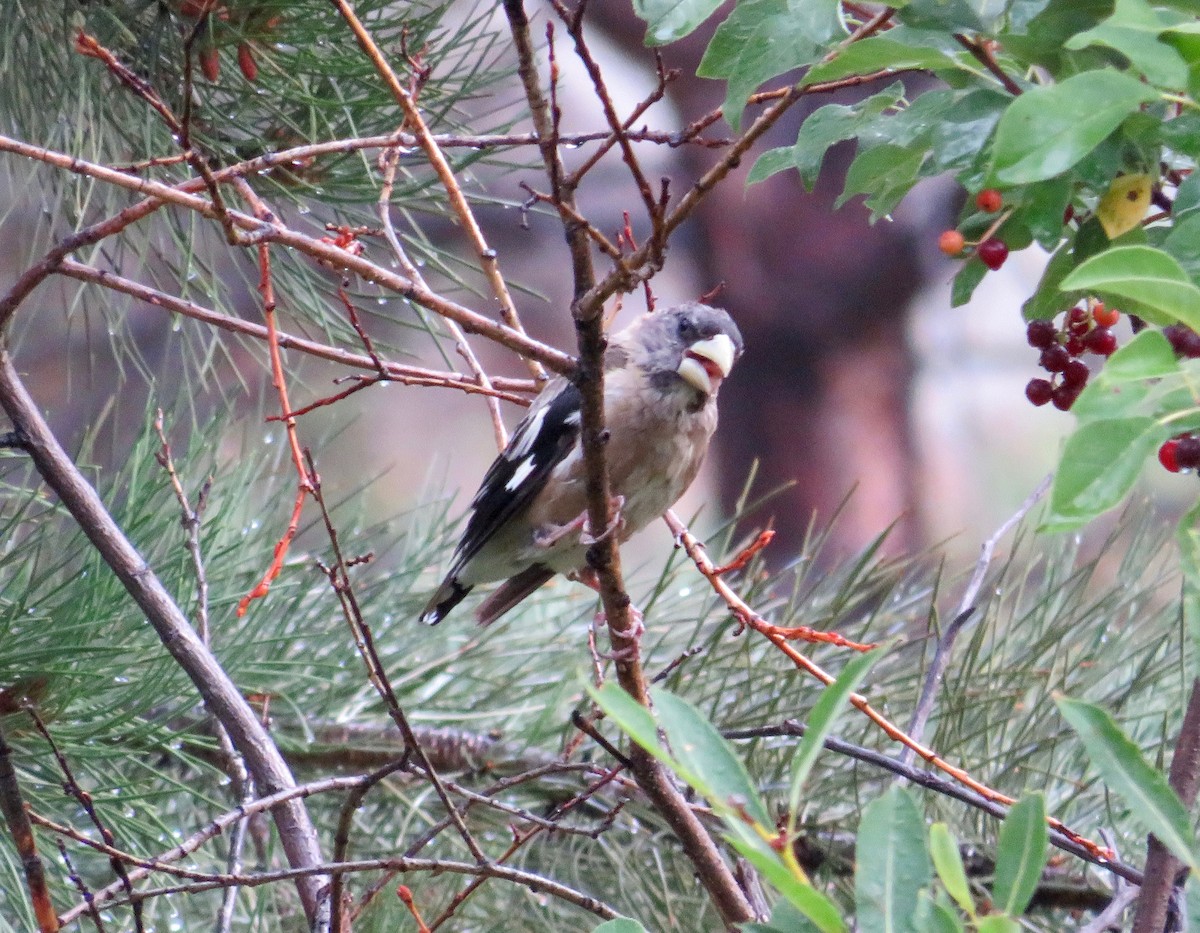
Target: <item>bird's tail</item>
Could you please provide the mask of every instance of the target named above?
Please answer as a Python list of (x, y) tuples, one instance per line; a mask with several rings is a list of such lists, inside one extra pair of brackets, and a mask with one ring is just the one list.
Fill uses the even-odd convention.
[(475, 610), (476, 621), (482, 626), (489, 625), (515, 606), (554, 576), (555, 572), (540, 564), (534, 564), (506, 581), (486, 598)]
[(471, 592), (472, 586), (461, 584), (452, 573), (442, 583), (429, 601), (420, 617), (420, 621), (429, 625), (436, 625), (457, 605)]

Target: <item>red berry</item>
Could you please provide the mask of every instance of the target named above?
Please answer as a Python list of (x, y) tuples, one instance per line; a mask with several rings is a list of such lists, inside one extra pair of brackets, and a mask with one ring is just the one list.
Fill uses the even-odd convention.
[(254, 83), (257, 77), (258, 69), (251, 46), (244, 42), (239, 44), (237, 51), (237, 58), (239, 67), (243, 75), (248, 82)]
[(1091, 321), (1088, 312), (1083, 308), (1078, 306), (1071, 309), (1067, 314), (1065, 321), (1067, 330), (1072, 334), (1077, 336), (1081, 336), (1087, 332), (1091, 326)]
[(1090, 375), (1090, 371), (1087, 365), (1078, 359), (1071, 359), (1062, 370), (1063, 384), (1073, 388), (1082, 389), (1086, 384)]
[(1075, 357), (1081, 355), (1085, 350), (1083, 337), (1072, 335), (1066, 340), (1064, 345), (1069, 355)]
[(1102, 302), (1097, 302), (1093, 305), (1092, 312), (1093, 318), (1098, 325), (1102, 327), (1110, 328), (1114, 326), (1118, 323), (1120, 315), (1119, 309), (1111, 308), (1107, 308)]
[(961, 232), (957, 230), (946, 230), (939, 236), (938, 245), (939, 249), (948, 256), (957, 256), (961, 254), (965, 246), (965, 238)]
[(1026, 333), (1028, 345), (1037, 349), (1045, 349), (1056, 343), (1058, 331), (1052, 321), (1046, 320), (1033, 320), (1028, 323)]
[(1025, 394), (1028, 400), (1035, 406), (1043, 406), (1052, 400), (1054, 388), (1048, 380), (1040, 378), (1034, 378), (1029, 381), (1025, 388)]
[(1068, 411), (1073, 405), (1080, 393), (1081, 389), (1063, 383), (1053, 389), (1052, 401), (1055, 407), (1061, 411)]
[(1003, 241), (995, 237), (991, 237), (978, 245), (977, 254), (981, 261), (991, 270), (997, 270), (1003, 265), (1009, 254), (1009, 249)]
[(1195, 435), (1186, 435), (1177, 439), (1177, 445), (1175, 449), (1175, 460), (1180, 469), (1194, 469), (1200, 466), (1200, 438)]
[(1001, 209), (1003, 202), (1001, 193), (995, 189), (984, 189), (977, 194), (975, 201), (979, 209), (988, 213), (996, 213)]
[(1164, 328), (1163, 333), (1170, 343), (1177, 356), (1188, 358), (1200, 358), (1200, 335), (1183, 324), (1173, 324)]
[(1056, 344), (1043, 351), (1039, 359), (1041, 367), (1051, 373), (1062, 372), (1070, 361), (1071, 357), (1066, 348)]
[(1158, 454), (1158, 458), (1161, 464), (1166, 470), (1176, 473), (1180, 471), (1180, 467), (1177, 458), (1177, 449), (1179, 445), (1179, 439), (1173, 438), (1164, 443), (1159, 449)]
[(1090, 352), (1103, 356), (1110, 356), (1117, 348), (1117, 340), (1112, 331), (1105, 327), (1095, 327), (1083, 339), (1084, 344)]

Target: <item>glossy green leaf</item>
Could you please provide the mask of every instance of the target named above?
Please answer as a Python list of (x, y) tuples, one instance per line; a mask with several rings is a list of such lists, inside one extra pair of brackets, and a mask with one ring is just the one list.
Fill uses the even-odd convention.
[(655, 688), (651, 692), (655, 717), (668, 738), (673, 755), (687, 771), (699, 778), (702, 783), (696, 786), (711, 802), (744, 810), (754, 820), (767, 828), (774, 824), (742, 761), (714, 726), (690, 703), (664, 690)]
[(839, 79), (850, 75), (871, 73), (882, 70), (927, 70), (938, 71), (955, 70), (961, 67), (955, 59), (936, 49), (911, 45), (884, 37), (873, 37), (847, 45), (841, 49), (833, 59), (819, 64), (810, 69), (801, 83), (805, 86)]
[(924, 933), (965, 933), (966, 929), (961, 918), (952, 905), (943, 898), (933, 901), (928, 892), (924, 891), (921, 897), (914, 925)]
[(1200, 502), (1196, 502), (1181, 518), (1175, 535), (1180, 548), (1180, 562), (1184, 580), (1181, 603), (1184, 626), (1191, 644), (1193, 660), (1193, 677), (1200, 677)]
[(720, 7), (722, 0), (633, 0), (634, 12), (647, 23), (646, 46), (663, 45), (677, 40), (691, 33)]
[(740, 933), (812, 933), (820, 929), (790, 902), (786, 900), (779, 900), (772, 908), (769, 922), (763, 923), (751, 923), (742, 925), (739, 929)]
[(984, 25), (978, 14), (966, 0), (911, 0), (899, 8), (898, 17), (901, 22), (913, 27), (925, 29), (937, 29), (955, 32), (969, 32), (976, 33), (984, 30)]
[(718, 28), (696, 72), (702, 77), (725, 78), (727, 85), (723, 114), (735, 131), (740, 128), (741, 118), (749, 96), (764, 81), (815, 62), (821, 53), (820, 39), (808, 33), (811, 20), (795, 16), (786, 0), (742, 0)]
[(1194, 282), (1200, 279), (1200, 214), (1194, 213), (1181, 218), (1176, 217), (1170, 231), (1161, 244), (1161, 248), (1176, 259), (1185, 273)]
[(1155, 323), (1164, 324), (1178, 321), (1200, 331), (1200, 290), (1191, 281), (1177, 260), (1165, 251), (1147, 246), (1119, 246), (1105, 251), (1085, 261), (1063, 280), (1060, 287), (1064, 290), (1081, 290), (1098, 295), (1128, 310), (1137, 312)]
[(1075, 259), (1071, 244), (1063, 244), (1052, 256), (1043, 273), (1038, 285), (1031, 296), (1022, 306), (1022, 314), (1026, 320), (1053, 318), (1057, 313), (1070, 305), (1077, 296), (1064, 294), (1060, 286), (1063, 280), (1075, 267)]
[(860, 933), (919, 933), (914, 924), (920, 891), (931, 881), (931, 866), (926, 844), (926, 834), (924, 818), (910, 793), (896, 785), (871, 803), (863, 811), (856, 848), (855, 892), (857, 925)]
[(767, 883), (771, 885), (798, 910), (813, 923), (820, 933), (845, 933), (846, 927), (836, 906), (825, 895), (797, 876), (784, 864), (779, 853), (773, 849), (745, 823), (730, 825), (728, 840), (731, 846), (759, 872)]
[(805, 733), (793, 757), (788, 806), (789, 824), (789, 837), (800, 807), (801, 792), (815, 762), (836, 722), (849, 704), (850, 697), (859, 687), (877, 661), (883, 656), (884, 650), (877, 649), (852, 657), (835, 681), (824, 689), (808, 718)]
[(1010, 917), (1018, 917), (1024, 913), (1040, 883), (1047, 856), (1047, 849), (1049, 838), (1043, 798), (1040, 794), (1034, 794), (1013, 805), (1006, 816), (1001, 829), (994, 879), (993, 900), (998, 909)]
[(648, 933), (645, 929), (638, 921), (627, 918), (617, 918), (605, 922), (594, 928), (592, 933)]
[(844, 190), (835, 203), (838, 208), (855, 195), (866, 194), (865, 204), (872, 212), (871, 221), (890, 213), (917, 181), (926, 154), (923, 147), (908, 149), (892, 145), (882, 145), (858, 153), (847, 172)]
[(752, 184), (763, 180), (778, 172), (794, 167), (799, 172), (801, 183), (808, 189), (812, 189), (828, 150), (837, 142), (854, 138), (865, 128), (877, 120), (884, 111), (895, 106), (904, 97), (904, 86), (898, 81), (886, 89), (853, 105), (830, 104), (819, 108), (806, 118), (799, 131), (794, 145), (771, 150), (758, 159), (749, 174), (747, 183)]
[(1075, 75), (1057, 84), (1030, 90), (1015, 99), (1001, 118), (996, 131), (991, 177), (1000, 186), (1026, 184), (1054, 177), (1068, 170), (1091, 152), (1143, 103), (1155, 99), (1157, 93), (1132, 76), (1109, 70), (1094, 70)]
[(1200, 853), (1188, 813), (1162, 773), (1148, 764), (1137, 747), (1102, 708), (1082, 701), (1057, 696), (1056, 703), (1063, 716), (1082, 741), (1094, 766), (1110, 789), (1124, 801), (1135, 818), (1195, 873), (1200, 871)]
[(930, 854), (935, 871), (945, 890), (968, 916), (975, 916), (975, 906), (969, 882), (961, 856), (958, 843), (945, 823), (938, 822), (930, 826)]
[(1131, 489), (1142, 468), (1169, 433), (1156, 419), (1149, 417), (1129, 417), (1117, 419), (1091, 421), (1080, 426), (1067, 440), (1051, 491), (1050, 513), (1043, 527), (1052, 530), (1063, 530), (1077, 527), (1120, 503)]
[(1158, 40), (1166, 25), (1147, 0), (1116, 0), (1113, 14), (1092, 28), (1070, 38), (1065, 44), (1066, 49), (1077, 50), (1093, 45), (1101, 45), (1112, 49), (1129, 59), (1135, 69), (1153, 84), (1170, 89), (1181, 90), (1186, 86), (1188, 70), (1183, 58), (1175, 49)]
[(951, 295), (951, 307), (959, 307), (970, 301), (976, 288), (982, 281), (989, 270), (982, 263), (979, 259), (974, 256), (965, 261), (953, 280)]

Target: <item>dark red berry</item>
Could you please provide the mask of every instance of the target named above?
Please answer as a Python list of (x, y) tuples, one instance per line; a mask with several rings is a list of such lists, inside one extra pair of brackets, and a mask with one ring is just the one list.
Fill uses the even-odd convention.
[(209, 47), (202, 50), (199, 55), (199, 59), (202, 73), (209, 82), (216, 82), (219, 78), (220, 66), (218, 50), (214, 47)]
[(1003, 204), (1003, 199), (1001, 193), (995, 189), (984, 189), (976, 195), (976, 203), (980, 210), (989, 213), (995, 213), (999, 211)]
[(1042, 406), (1050, 402), (1053, 396), (1054, 389), (1052, 385), (1048, 380), (1040, 378), (1034, 378), (1029, 381), (1025, 388), (1025, 394), (1028, 400), (1035, 406)]
[(1091, 318), (1087, 311), (1081, 307), (1074, 307), (1067, 314), (1065, 324), (1069, 333), (1078, 336), (1082, 336), (1087, 333), (1091, 326)]
[(1170, 343), (1177, 356), (1187, 358), (1200, 358), (1200, 335), (1183, 324), (1173, 324), (1164, 328), (1163, 333)]
[(1071, 359), (1067, 349), (1056, 344), (1042, 351), (1039, 361), (1041, 367), (1049, 372), (1062, 372)]
[(1046, 320), (1036, 320), (1028, 322), (1026, 334), (1028, 344), (1032, 347), (1038, 349), (1045, 349), (1056, 343), (1058, 331), (1052, 321)]
[(1200, 466), (1200, 438), (1195, 435), (1186, 435), (1177, 439), (1177, 445), (1175, 449), (1175, 459), (1179, 469), (1194, 469)]
[(1074, 209), (1072, 204), (1068, 204), (1063, 213), (1063, 225), (1069, 224), (1074, 217)]
[(253, 51), (250, 45), (244, 42), (239, 44), (237, 51), (237, 58), (239, 67), (243, 75), (248, 82), (255, 83), (258, 73), (258, 68)]
[(1079, 336), (1073, 335), (1068, 337), (1064, 345), (1069, 355), (1075, 357), (1081, 355), (1084, 351), (1084, 339)]
[(1081, 389), (1063, 383), (1054, 388), (1053, 392), (1052, 401), (1054, 406), (1061, 411), (1068, 411), (1073, 405), (1080, 393)]
[(1090, 375), (1090, 371), (1087, 365), (1078, 359), (1072, 359), (1066, 365), (1062, 371), (1063, 384), (1073, 388), (1082, 389), (1086, 384)]
[(1120, 316), (1119, 310), (1114, 308), (1108, 308), (1102, 302), (1097, 302), (1093, 305), (1092, 312), (1093, 319), (1100, 326), (1110, 328), (1114, 326), (1118, 323)]
[(1110, 356), (1117, 348), (1117, 340), (1112, 331), (1104, 327), (1095, 327), (1082, 339), (1086, 347), (1092, 353), (1104, 356)]
[(938, 245), (939, 249), (948, 256), (957, 256), (961, 254), (965, 246), (965, 238), (962, 233), (957, 230), (946, 230), (939, 236)]
[(1159, 449), (1158, 454), (1158, 458), (1162, 466), (1167, 470), (1171, 472), (1179, 472), (1180, 468), (1177, 459), (1177, 449), (1179, 445), (1179, 439), (1172, 438), (1164, 443)]
[(982, 262), (991, 270), (997, 270), (1003, 265), (1009, 254), (1009, 249), (1003, 241), (995, 237), (991, 237), (978, 245), (977, 254)]

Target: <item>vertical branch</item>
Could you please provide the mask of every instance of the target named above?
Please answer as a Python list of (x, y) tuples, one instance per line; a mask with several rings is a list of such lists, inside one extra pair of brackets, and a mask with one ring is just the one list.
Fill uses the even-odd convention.
[[(1132, 933), (1161, 933), (1166, 927), (1173, 892), (1186, 876), (1186, 869), (1157, 838), (1151, 835), (1148, 841), (1143, 883), (1138, 898)], [(1195, 801), (1200, 784), (1200, 679), (1195, 679), (1192, 686), (1169, 773), (1169, 782), (1189, 811)]]
[[(290, 789), (296, 784), (280, 752), (231, 679), (201, 640), (153, 571), (113, 519), (96, 492), (62, 448), (27, 391), (6, 349), (0, 349), (0, 403), (37, 470), (146, 616), (170, 654), (191, 679), (210, 713), (224, 725), (253, 775), (257, 786), (267, 795)], [(287, 800), (272, 811), (288, 861), (294, 868), (309, 868), (323, 862), (317, 834), (301, 801)], [(296, 881), (309, 923), (324, 929), (329, 905), (322, 903), (321, 890), (324, 884), (320, 876), (306, 876)]]
[[(586, 469), (588, 519), (593, 529), (608, 529), (611, 524), (611, 498), (605, 450), (606, 435), (604, 407), (603, 358), (606, 345), (602, 301), (583, 300), (596, 288), (591, 249), (585, 228), (570, 218), (575, 212), (574, 192), (561, 183), (564, 176), (561, 158), (553, 142), (557, 129), (557, 113), (549, 109), (539, 89), (528, 20), (521, 0), (503, 0), (518, 56), (518, 67), (533, 116), (554, 202), (564, 206), (560, 213), (574, 268), (574, 296), (572, 307), (580, 352), (575, 379), (581, 393), (581, 440)], [(631, 750), (630, 763), (634, 777), (677, 836), (724, 923), (729, 927), (754, 918), (753, 910), (714, 841), (677, 790), (665, 769), (639, 745)], [(630, 599), (624, 587), (616, 535), (604, 535), (588, 551), (588, 565), (596, 572), (602, 602), (615, 653), (618, 682), (640, 705), (649, 706), (648, 686), (639, 654)]]

